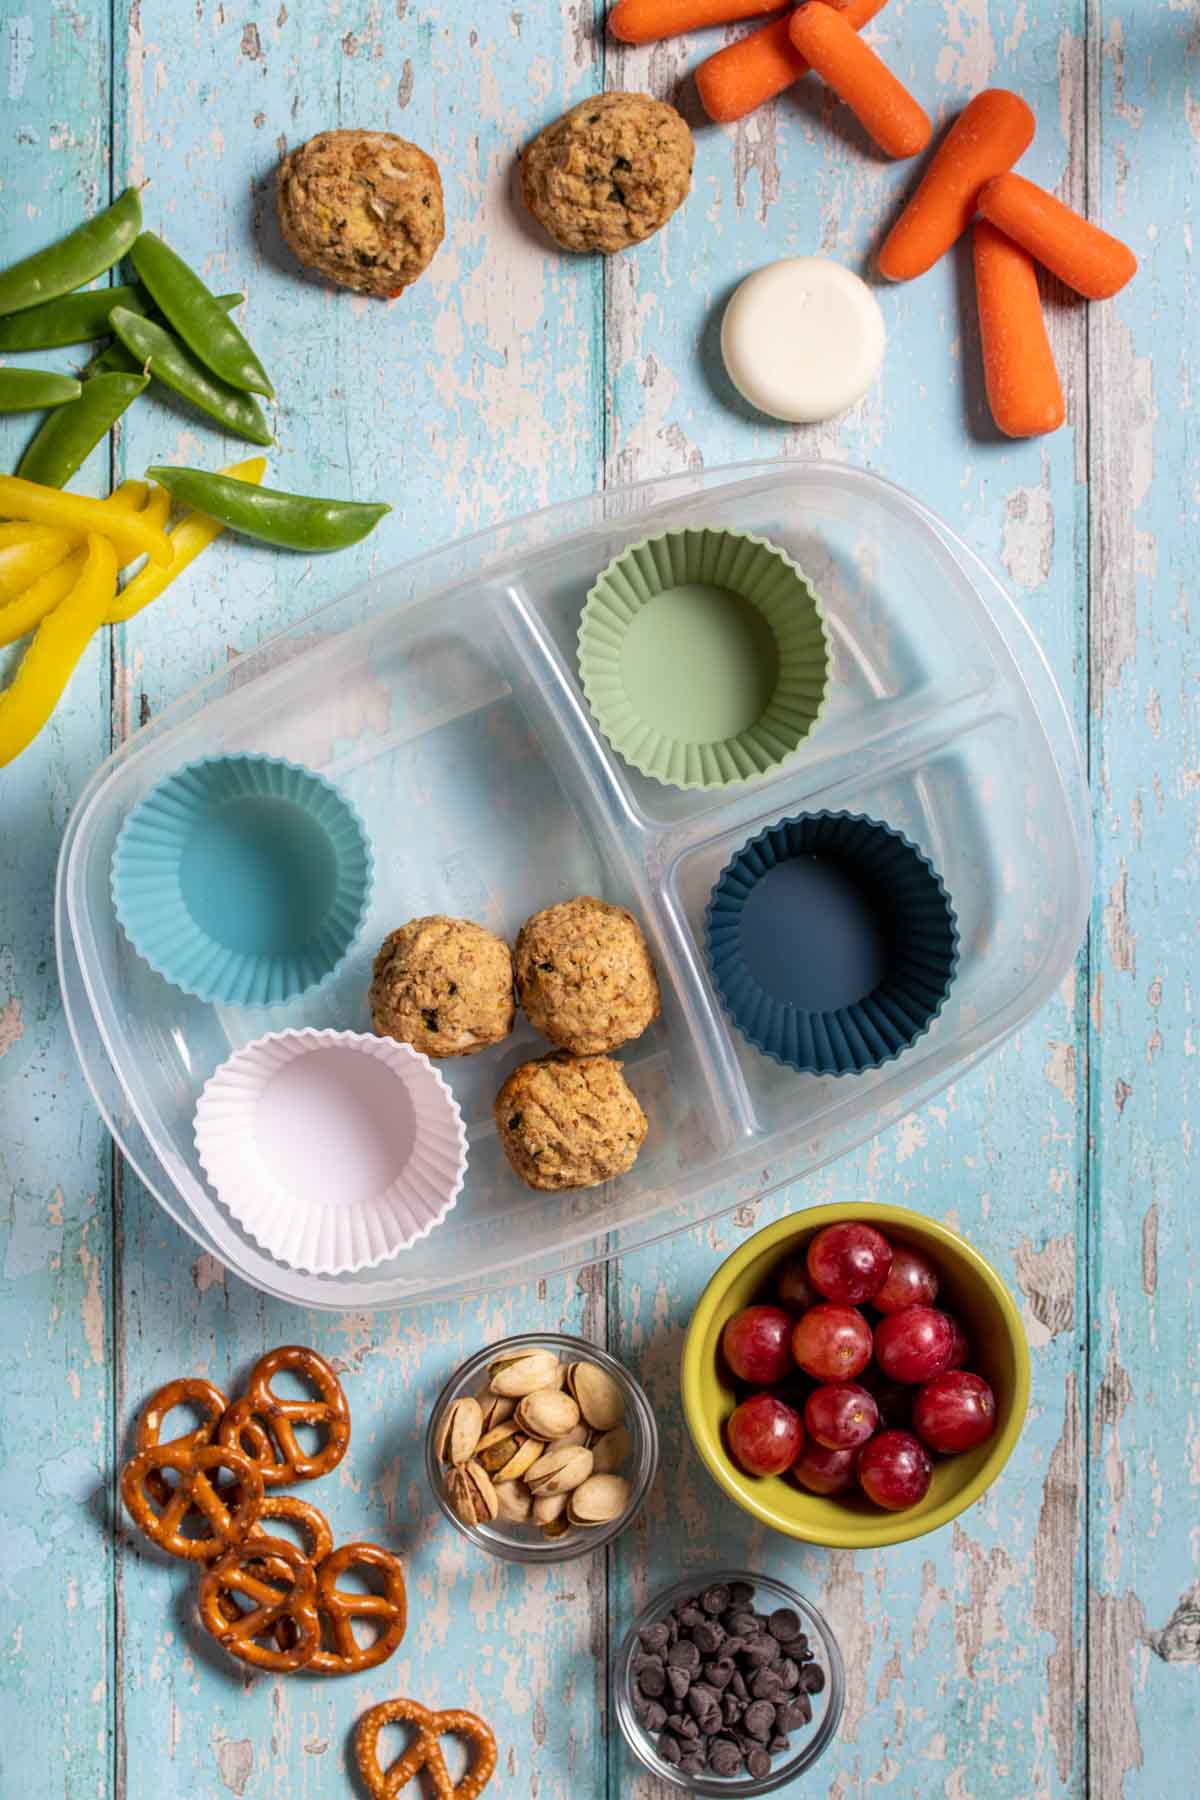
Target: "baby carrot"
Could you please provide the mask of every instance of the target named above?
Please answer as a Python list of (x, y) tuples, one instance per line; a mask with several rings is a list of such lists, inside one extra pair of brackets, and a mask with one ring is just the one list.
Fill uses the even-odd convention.
[(1022, 246), (1071, 288), (1094, 301), (1114, 296), (1132, 277), (1138, 268), (1136, 256), (1120, 240), (1093, 225), (1041, 187), (1018, 175), (1006, 173), (987, 183), (979, 197), (980, 214)]
[(1008, 436), (1025, 437), (1054, 431), (1062, 424), (1065, 414), (1063, 396), (1043, 317), (1035, 267), (1029, 254), (986, 220), (977, 221), (973, 230), (973, 255), (986, 391), (996, 425)]
[(780, 9), (777, 0), (618, 0), (607, 16), (611, 34), (623, 42), (638, 44), (687, 33), (710, 26), (737, 21)]
[(943, 138), (916, 191), (885, 241), (878, 257), (880, 272), (893, 281), (911, 280), (927, 271), (958, 239), (973, 219), (981, 187), (989, 180), (1010, 168), (1032, 141), (1036, 127), (1033, 112), (1019, 95), (1003, 89), (988, 89), (974, 96)]
[(847, 16), (819, 0), (811, 0), (794, 11), (789, 26), (792, 42), (826, 84), (842, 99), (884, 153), (896, 158), (914, 156), (926, 147), (933, 129), (926, 113), (875, 53), (857, 35)]
[[(711, 56), (698, 66), (695, 77), (700, 99), (709, 117), (718, 122), (731, 122), (747, 115), (809, 73), (809, 64), (791, 42), (788, 17), (775, 20)], [(850, 4), (839, 9), (856, 31), (881, 11), (887, 0), (850, 0)]]

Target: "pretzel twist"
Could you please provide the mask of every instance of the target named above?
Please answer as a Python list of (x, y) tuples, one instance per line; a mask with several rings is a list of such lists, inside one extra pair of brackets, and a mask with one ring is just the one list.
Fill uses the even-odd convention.
[[(350, 1438), (350, 1415), (345, 1395), (334, 1369), (317, 1352), (302, 1346), (282, 1346), (264, 1356), (253, 1368), (244, 1394), (230, 1405), (219, 1425), (219, 1442), (242, 1450), (254, 1460), (265, 1486), (272, 1487), (319, 1478), (337, 1466), (347, 1450)], [(307, 1379), (320, 1398), (307, 1400), (280, 1398), (271, 1390), (271, 1379), (282, 1370), (291, 1370)], [(325, 1428), (325, 1441), (313, 1455), (304, 1451), (296, 1435), (297, 1425), (311, 1425)]]
[[(198, 1607), (203, 1625), (231, 1655), (254, 1667), (282, 1673), (306, 1666), (318, 1647), (320, 1630), (316, 1609), (316, 1583), (312, 1565), (302, 1552), (285, 1539), (257, 1536), (228, 1550), (201, 1578)], [(289, 1635), (287, 1646), (281, 1646), (276, 1635), (278, 1626), (286, 1622)], [(236, 1595), (253, 1602), (247, 1609), (239, 1605)], [(231, 1604), (237, 1616), (230, 1617)]]
[[(489, 1726), (475, 1714), (461, 1710), (433, 1712), (411, 1698), (395, 1698), (373, 1707), (359, 1720), (355, 1732), (355, 1751), (360, 1775), (374, 1800), (392, 1800), (423, 1767), (427, 1772), (434, 1800), (475, 1800), (488, 1783), (496, 1767), (497, 1749), (495, 1737)], [(397, 1721), (416, 1724), (417, 1734), (398, 1759), (385, 1771), (379, 1765), (378, 1740), (383, 1727)], [(449, 1732), (467, 1739), (473, 1750), (471, 1764), (459, 1784), (452, 1784), (439, 1741), (440, 1736)]]
[[(141, 1531), (168, 1554), (190, 1560), (209, 1561), (241, 1542), (254, 1525), (264, 1498), (262, 1481), (255, 1464), (237, 1450), (222, 1445), (202, 1444), (194, 1448), (181, 1441), (172, 1444), (151, 1446), (130, 1459), (121, 1474), (121, 1491), (126, 1508)], [(208, 1529), (202, 1536), (185, 1536), (181, 1530), (186, 1519), (195, 1512), (207, 1521)], [(158, 1476), (157, 1490), (167, 1495), (161, 1511), (155, 1511), (156, 1493), (151, 1489), (150, 1476)], [(164, 1481), (162, 1470), (175, 1472), (179, 1479), (173, 1488)], [(215, 1477), (222, 1468), (233, 1479), (222, 1488)]]

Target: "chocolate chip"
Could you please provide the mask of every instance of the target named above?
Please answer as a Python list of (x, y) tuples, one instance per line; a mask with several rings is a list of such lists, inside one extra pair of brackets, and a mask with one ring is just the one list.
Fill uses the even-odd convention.
[(800, 1686), (803, 1691), (809, 1694), (821, 1693), (825, 1686), (825, 1673), (819, 1664), (813, 1662), (805, 1665), (800, 1674)]
[(636, 1676), (649, 1667), (655, 1667), (661, 1670), (665, 1665), (664, 1655), (649, 1652), (642, 1650), (638, 1650), (633, 1655), (630, 1665), (631, 1672)]
[(669, 1732), (665, 1731), (659, 1735), (657, 1746), (661, 1759), (671, 1765), (678, 1765), (682, 1758), (683, 1751), (677, 1738)]
[(726, 1778), (737, 1775), (742, 1767), (743, 1758), (740, 1750), (734, 1742), (726, 1738), (717, 1738), (710, 1747), (708, 1760), (710, 1769), (717, 1777)]
[(674, 1697), (681, 1701), (687, 1696), (692, 1677), (690, 1671), (685, 1668), (672, 1666), (667, 1669), (667, 1679)]
[(722, 1584), (714, 1584), (704, 1591), (700, 1598), (700, 1605), (705, 1612), (711, 1615), (717, 1615), (724, 1612), (730, 1604), (730, 1589)]
[(791, 1655), (801, 1662), (813, 1659), (813, 1653), (806, 1635), (802, 1634), (797, 1638), (788, 1644), (788, 1650)]
[(759, 1668), (778, 1661), (781, 1655), (779, 1644), (776, 1639), (764, 1633), (746, 1646), (742, 1654), (742, 1660), (753, 1668)]
[(798, 1664), (790, 1657), (784, 1657), (778, 1666), (778, 1679), (782, 1687), (786, 1690), (794, 1689), (798, 1685), (800, 1677), (800, 1670)]
[(789, 1643), (801, 1634), (801, 1622), (795, 1611), (789, 1608), (780, 1608), (770, 1613), (767, 1628), (780, 1643)]
[(723, 1692), (730, 1682), (735, 1671), (732, 1660), (723, 1655), (720, 1659), (711, 1661), (704, 1665), (704, 1676), (709, 1685), (719, 1692)]
[(667, 1712), (660, 1702), (652, 1700), (636, 1703), (637, 1714), (644, 1728), (651, 1733), (661, 1730), (666, 1723)]
[(678, 1765), (679, 1771), (691, 1774), (699, 1774), (703, 1772), (705, 1765), (703, 1757), (697, 1752), (692, 1752), (682, 1757)]
[(741, 1717), (744, 1710), (744, 1703), (731, 1693), (725, 1693), (722, 1697), (722, 1712), (724, 1723), (728, 1725), (735, 1725)]
[(746, 1758), (746, 1769), (752, 1778), (759, 1779), (770, 1773), (771, 1767), (771, 1757), (766, 1749), (758, 1747), (750, 1750)]
[(681, 1630), (691, 1631), (695, 1626), (703, 1622), (704, 1614), (695, 1604), (689, 1604), (678, 1609), (675, 1616)]
[(790, 1747), (790, 1741), (788, 1736), (782, 1732), (778, 1732), (771, 1740), (768, 1746), (773, 1755), (787, 1752)]
[(659, 1622), (643, 1628), (639, 1634), (640, 1643), (646, 1652), (660, 1654), (666, 1650), (670, 1640), (669, 1628), (665, 1623)]
[(754, 1589), (751, 1584), (743, 1581), (735, 1581), (729, 1584), (730, 1605), (744, 1608), (752, 1605), (754, 1597)]
[(681, 1711), (677, 1710), (667, 1716), (666, 1723), (667, 1729), (677, 1734), (681, 1733), (685, 1720), (685, 1715)]
[(751, 1640), (757, 1636), (760, 1628), (755, 1614), (751, 1611), (743, 1609), (730, 1612), (725, 1621), (725, 1628), (731, 1634)]
[(812, 1715), (812, 1707), (808, 1695), (802, 1692), (778, 1710), (776, 1722), (779, 1730), (789, 1732), (811, 1723)]
[(730, 1688), (735, 1696), (744, 1702), (749, 1699), (749, 1693), (745, 1679), (740, 1670), (735, 1670), (734, 1674), (731, 1679)]
[(637, 1677), (637, 1686), (642, 1695), (649, 1699), (659, 1699), (666, 1690), (666, 1676), (661, 1664), (649, 1664), (641, 1670)]
[(739, 1654), (745, 1647), (746, 1640), (742, 1637), (735, 1634), (731, 1634), (727, 1632), (722, 1647), (723, 1654), (733, 1657)]
[(765, 1741), (773, 1733), (776, 1719), (776, 1709), (774, 1705), (764, 1700), (756, 1700), (747, 1708), (743, 1721), (744, 1730), (753, 1738)]
[(712, 1655), (720, 1650), (725, 1640), (724, 1630), (717, 1622), (706, 1620), (695, 1627), (692, 1633), (692, 1640), (704, 1655)]
[(700, 1650), (689, 1640), (681, 1640), (670, 1647), (667, 1660), (670, 1666), (688, 1669), (693, 1672), (698, 1669), (702, 1660)]
[(762, 1668), (755, 1672), (749, 1685), (750, 1691), (754, 1698), (776, 1702), (782, 1698), (787, 1691), (775, 1670), (771, 1668)]

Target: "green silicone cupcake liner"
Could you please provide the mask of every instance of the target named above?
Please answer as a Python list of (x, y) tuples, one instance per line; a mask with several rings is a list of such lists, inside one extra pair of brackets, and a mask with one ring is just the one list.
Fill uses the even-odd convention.
[(586, 600), (578, 635), (579, 670), (585, 696), (602, 734), (627, 764), (663, 784), (683, 789), (718, 788), (752, 779), (776, 769), (802, 744), (819, 717), (827, 693), (830, 653), (827, 631), (815, 593), (801, 569), (778, 546), (750, 534), (704, 528), (666, 532), (628, 547), (599, 575)]

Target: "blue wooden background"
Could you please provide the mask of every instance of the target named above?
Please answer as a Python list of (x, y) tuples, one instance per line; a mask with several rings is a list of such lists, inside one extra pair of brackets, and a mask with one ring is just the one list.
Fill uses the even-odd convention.
[[(650, 1799), (606, 1712), (605, 1649), (657, 1584), (713, 1560), (765, 1565), (801, 1584), (829, 1615), (849, 1661), (842, 1736), (805, 1791), (1008, 1800), (1074, 1795), (1159, 1797), (1188, 1790), (1200, 1748), (1200, 1433), (1195, 1176), (1200, 755), (1193, 614), (1199, 455), (1195, 248), (1200, 202), (1200, 9), (1194, 0), (892, 0), (870, 34), (939, 120), (989, 82), (1016, 86), (1037, 110), (1039, 134), (1022, 167), (1129, 239), (1143, 262), (1137, 282), (1105, 307), (1049, 297), (1070, 422), (1044, 442), (1002, 443), (985, 416), (967, 266), (960, 253), (915, 285), (881, 293), (891, 341), (882, 382), (850, 417), (814, 429), (777, 427), (736, 405), (715, 361), (715, 320), (732, 285), (763, 260), (815, 250), (861, 264), (913, 174), (872, 157), (852, 121), (811, 83), (733, 129), (703, 126), (685, 75), (721, 34), (630, 52), (606, 42), (587, 3), (473, 7), (456, 0), (5, 0), (0, 15), (0, 212), (4, 260), (53, 239), (130, 181), (146, 181), (146, 214), (218, 289), (246, 288), (250, 331), (279, 380), (279, 484), (393, 500), (393, 516), (356, 552), (312, 563), (221, 545), (149, 612), (93, 645), (49, 731), (0, 781), (0, 1674), (3, 1793), (79, 1797), (344, 1796), (348, 1727), (370, 1701), (400, 1691), (491, 1717), (502, 1739), (498, 1792), (553, 1800)], [(122, 1167), (78, 1075), (57, 996), (49, 902), (57, 844), (74, 796), (110, 747), (228, 656), (387, 564), (484, 522), (639, 475), (771, 454), (852, 459), (899, 479), (967, 538), (1017, 595), (1071, 701), (1090, 767), (1098, 858), (1090, 935), (1062, 992), (1001, 1054), (919, 1114), (804, 1187), (622, 1262), (499, 1299), (386, 1315), (311, 1316), (267, 1301), (201, 1256)], [(910, 1202), (965, 1229), (1020, 1291), (1035, 1357), (1026, 1433), (1000, 1485), (952, 1529), (880, 1555), (825, 1553), (766, 1538), (717, 1494), (688, 1448), (677, 1401), (677, 1356), (692, 1303), (720, 1255), (783, 1208), (862, 1194)], [(264, 1348), (286, 1339), (316, 1342), (343, 1370), (357, 1431), (330, 1502), (339, 1529), (400, 1545), (410, 1563), (411, 1632), (393, 1662), (358, 1681), (241, 1679), (197, 1641), (178, 1573), (142, 1557), (113, 1524), (113, 1477), (138, 1398), (183, 1370), (232, 1382)], [(643, 1522), (611, 1555), (532, 1575), (475, 1557), (430, 1511), (418, 1454), (428, 1406), (449, 1366), (484, 1339), (551, 1323), (606, 1343), (643, 1375), (665, 1430), (663, 1473)], [(354, 299), (303, 280), (277, 238), (271, 180), (281, 151), (335, 125), (392, 128), (433, 151), (445, 176), (449, 236), (425, 279), (392, 307)], [(675, 97), (699, 129), (695, 189), (685, 211), (646, 247), (606, 263), (552, 254), (514, 202), (514, 151), (533, 130), (602, 85)], [(156, 460), (225, 461), (212, 435), (162, 405), (141, 405), (79, 480), (91, 492)], [(23, 441), (20, 422), (3, 431), (5, 468)]]

